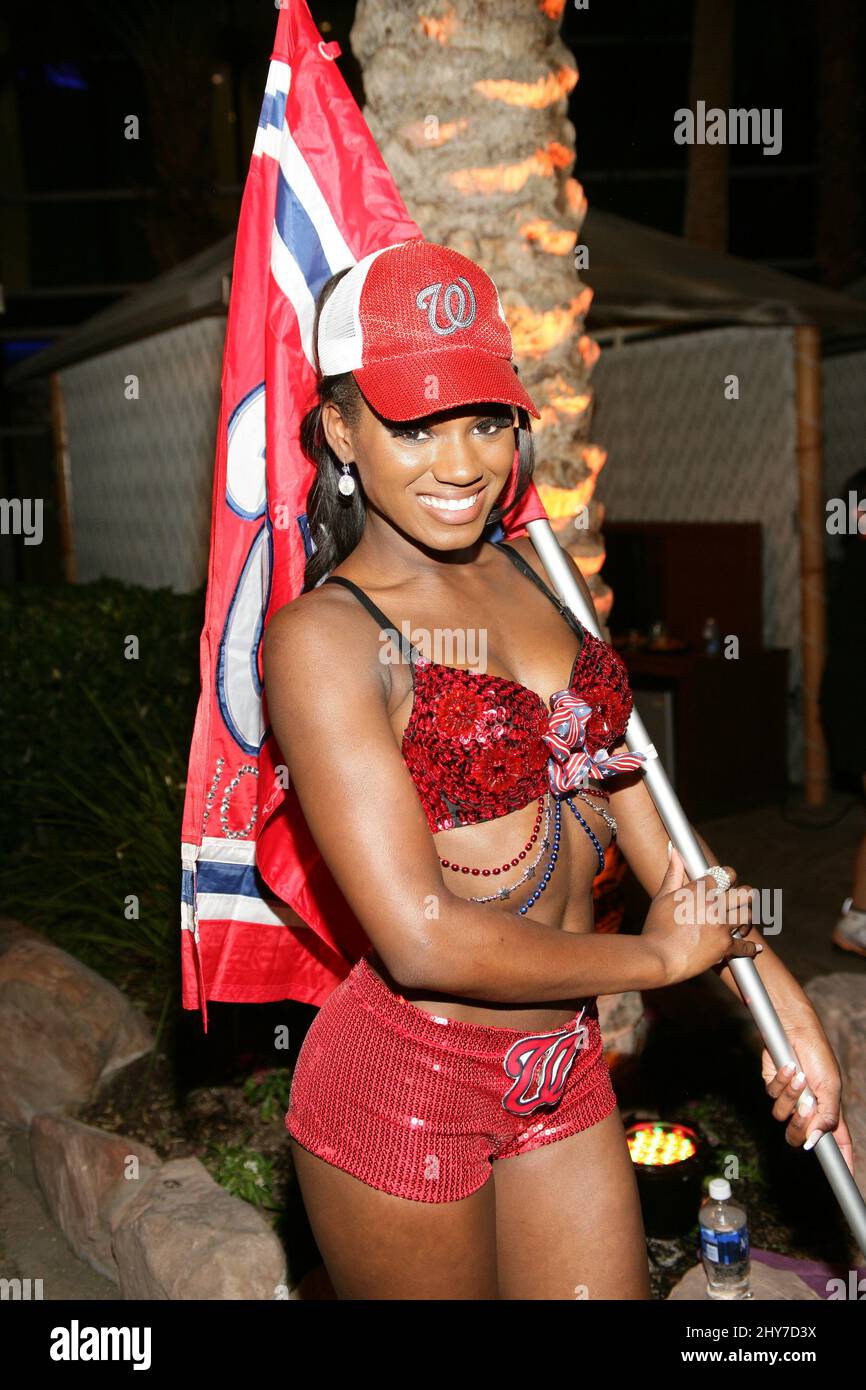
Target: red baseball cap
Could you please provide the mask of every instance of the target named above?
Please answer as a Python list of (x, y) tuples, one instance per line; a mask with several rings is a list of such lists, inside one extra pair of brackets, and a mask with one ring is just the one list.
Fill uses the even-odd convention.
[(328, 298), (319, 317), (317, 340), (319, 366), (323, 376), (351, 371), (366, 400), (380, 415), (393, 420), (412, 420), (460, 405), (484, 402), (501, 402), (524, 408), (538, 419), (541, 414), (519, 380), (512, 362), (513, 342), (494, 281), (476, 262), (445, 246), (414, 238), (371, 253), (347, 271)]

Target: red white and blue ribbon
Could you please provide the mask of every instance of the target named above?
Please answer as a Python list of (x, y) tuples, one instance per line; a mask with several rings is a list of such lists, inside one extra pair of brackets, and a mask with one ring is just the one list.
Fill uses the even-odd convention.
[(586, 727), (593, 708), (572, 691), (555, 692), (550, 701), (551, 709), (547, 730), (541, 737), (551, 750), (548, 766), (551, 789), (560, 795), (585, 784), (590, 780), (599, 780), (639, 768), (646, 759), (645, 752), (628, 751), (611, 755), (604, 748), (592, 755), (586, 747)]

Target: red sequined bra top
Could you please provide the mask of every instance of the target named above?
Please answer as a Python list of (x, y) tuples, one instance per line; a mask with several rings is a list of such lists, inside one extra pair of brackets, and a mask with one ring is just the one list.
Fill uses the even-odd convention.
[(400, 750), (417, 788), (431, 831), (436, 832), (497, 818), (537, 800), (549, 785), (556, 794), (639, 767), (646, 755), (633, 752), (610, 755), (605, 751), (623, 736), (634, 703), (625, 666), (617, 652), (581, 625), (516, 550), (502, 542), (493, 542), (555, 605), (581, 642), (570, 671), (567, 688), (550, 696), (550, 708), (538, 693), (511, 679), (430, 661), (412, 644), (357, 585), (342, 576), (331, 575), (323, 582), (344, 584), (377, 620), (383, 632), (393, 632), (410, 666), (413, 684), (413, 705)]

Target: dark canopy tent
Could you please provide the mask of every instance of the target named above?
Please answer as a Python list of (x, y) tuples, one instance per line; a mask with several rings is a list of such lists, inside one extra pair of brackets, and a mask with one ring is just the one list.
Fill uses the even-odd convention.
[[(811, 324), (822, 330), (824, 352), (851, 350), (853, 337), (866, 338), (866, 302), (732, 256), (704, 250), (682, 239), (611, 214), (589, 209), (579, 237), (589, 250), (589, 266), (580, 276), (595, 292), (587, 326), (590, 333), (617, 328), (673, 331), (724, 324), (779, 325)], [(227, 308), (235, 238), (233, 233), (191, 259), (161, 275), (8, 372), (7, 381), (12, 386), (198, 317), (224, 314)]]
[(638, 325), (670, 330), (733, 324), (768, 326), (810, 324), (822, 329), (824, 351), (851, 350), (851, 337), (866, 336), (866, 302), (815, 285), (807, 281), (733, 256), (706, 250), (683, 239), (591, 208), (582, 227), (580, 239), (588, 247), (589, 265), (582, 277), (595, 291), (587, 326), (589, 331)]

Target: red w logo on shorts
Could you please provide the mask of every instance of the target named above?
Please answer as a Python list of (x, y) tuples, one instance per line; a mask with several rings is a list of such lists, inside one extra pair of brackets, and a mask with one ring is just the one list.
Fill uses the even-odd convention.
[(508, 1048), (503, 1064), (506, 1075), (516, 1078), (502, 1099), (502, 1107), (514, 1115), (526, 1115), (543, 1105), (554, 1106), (561, 1099), (567, 1077), (579, 1047), (584, 1043), (586, 1028), (581, 1025), (582, 1010), (575, 1027), (567, 1032), (554, 1032), (527, 1036), (516, 1041)]

